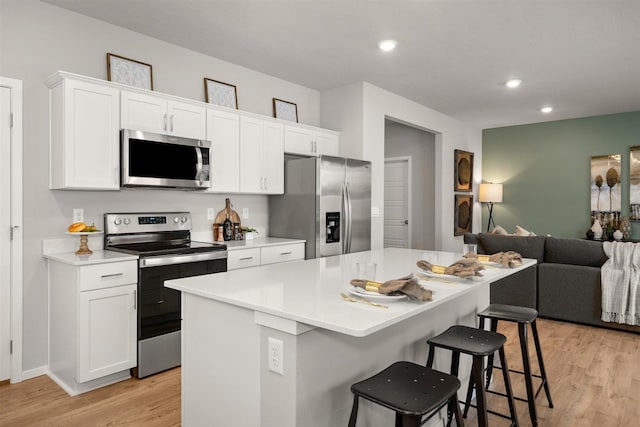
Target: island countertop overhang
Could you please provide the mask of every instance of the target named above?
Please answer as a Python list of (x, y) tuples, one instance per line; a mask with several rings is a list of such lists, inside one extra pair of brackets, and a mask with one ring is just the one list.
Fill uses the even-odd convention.
[[(378, 267), (377, 280), (382, 281), (399, 278), (419, 271), (415, 262), (422, 258), (425, 251), (393, 248), (387, 248), (370, 251), (256, 267), (215, 274), (166, 281), (165, 286), (190, 294), (316, 327), (356, 337), (361, 337), (369, 335), (473, 291), (479, 287), (488, 287), (490, 283), (521, 270), (534, 266), (535, 260), (525, 259), (522, 266), (514, 268), (490, 267), (483, 271), (483, 277), (469, 280), (451, 280), (449, 284), (439, 281), (421, 280), (421, 284), (434, 292), (433, 301), (421, 303), (406, 300), (389, 302), (382, 301), (388, 309), (344, 301), (339, 293), (346, 293), (350, 280), (354, 278), (356, 262), (375, 262)], [(440, 265), (449, 265), (461, 257), (461, 253), (441, 253), (437, 256)]]

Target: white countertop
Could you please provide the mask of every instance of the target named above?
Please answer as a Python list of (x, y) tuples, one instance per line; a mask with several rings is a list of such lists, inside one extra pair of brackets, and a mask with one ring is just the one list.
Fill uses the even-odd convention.
[[(417, 273), (416, 261), (420, 259), (425, 251), (389, 248), (337, 256), (269, 265), (214, 274), (166, 281), (165, 286), (199, 296), (337, 332), (353, 336), (366, 336), (466, 293), (478, 286), (487, 286), (494, 281), (536, 264), (535, 260), (526, 259), (522, 266), (512, 269), (500, 267), (487, 268), (483, 271), (484, 277), (472, 279), (452, 279), (451, 283), (429, 280), (420, 280), (423, 286), (433, 291), (433, 301), (421, 303), (406, 300), (388, 302), (377, 301), (389, 305), (387, 309), (357, 303), (345, 302), (339, 294), (346, 293), (350, 280), (355, 277), (355, 262), (377, 262), (377, 273), (376, 280), (381, 281), (400, 278), (412, 272)], [(438, 254), (438, 265), (449, 265), (462, 257), (461, 253), (442, 253)]]
[(236, 240), (220, 242), (216, 242), (213, 240), (212, 233), (208, 232), (206, 233), (196, 232), (191, 235), (192, 240), (201, 242), (214, 243), (221, 243), (226, 245), (229, 251), (252, 248), (283, 245), (288, 244), (305, 243), (305, 240), (273, 237), (263, 237), (246, 240)]
[(67, 264), (76, 266), (80, 266), (98, 264), (127, 261), (130, 260), (137, 260), (139, 256), (117, 252), (100, 250), (94, 250), (92, 254), (88, 255), (77, 255), (73, 252), (53, 253), (48, 253), (42, 254), (45, 258)]

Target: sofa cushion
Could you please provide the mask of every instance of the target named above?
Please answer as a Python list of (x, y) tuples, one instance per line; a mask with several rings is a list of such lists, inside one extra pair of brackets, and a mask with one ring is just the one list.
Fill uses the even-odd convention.
[(544, 261), (550, 263), (578, 265), (596, 267), (601, 267), (608, 258), (605, 254), (602, 247), (602, 242), (568, 238), (561, 238), (547, 237), (545, 244), (545, 256)]
[(479, 248), (479, 253), (482, 248), (484, 254), (493, 254), (499, 252), (514, 251), (520, 254), (522, 257), (536, 259), (538, 263), (543, 262), (544, 258), (545, 240), (545, 236), (514, 236), (496, 235), (483, 233), (478, 235), (478, 239), (480, 243)]

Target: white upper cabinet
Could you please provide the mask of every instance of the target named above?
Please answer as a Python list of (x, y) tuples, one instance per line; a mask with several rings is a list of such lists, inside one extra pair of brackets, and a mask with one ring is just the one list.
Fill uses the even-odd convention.
[(166, 99), (162, 96), (148, 95), (135, 92), (121, 91), (121, 126), (125, 129), (139, 130), (205, 140), (206, 134), (206, 108), (199, 106)]
[(66, 79), (49, 81), (50, 93), (50, 189), (119, 190), (119, 90), (85, 82)]
[(240, 192), (240, 117), (238, 113), (223, 111), (207, 108), (207, 140), (212, 142), (210, 165), (211, 187), (206, 191), (215, 192)]
[(240, 191), (246, 193), (269, 194), (282, 194), (284, 190), (284, 126), (278, 123), (247, 116), (240, 116)]
[(306, 155), (310, 156), (327, 155), (339, 156), (339, 138), (338, 133), (329, 131), (318, 130), (307, 127), (292, 125), (285, 125), (285, 152), (295, 154)]

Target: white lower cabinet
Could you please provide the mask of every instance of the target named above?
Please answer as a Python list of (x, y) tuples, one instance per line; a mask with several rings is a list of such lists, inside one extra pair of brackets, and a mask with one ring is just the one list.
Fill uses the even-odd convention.
[(231, 270), (262, 265), (291, 261), (304, 259), (305, 253), (305, 243), (295, 243), (291, 244), (267, 246), (259, 248), (236, 249), (228, 251), (227, 269)]
[(124, 261), (80, 266), (49, 260), (49, 324), (49, 375), (72, 396), (130, 377), (129, 369), (136, 366), (137, 322), (137, 261)]

